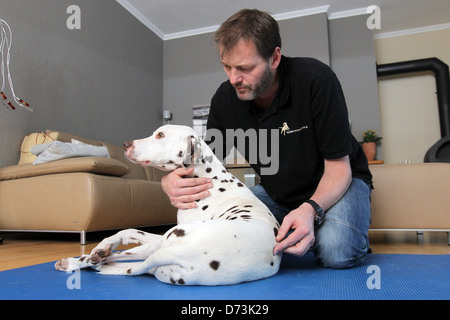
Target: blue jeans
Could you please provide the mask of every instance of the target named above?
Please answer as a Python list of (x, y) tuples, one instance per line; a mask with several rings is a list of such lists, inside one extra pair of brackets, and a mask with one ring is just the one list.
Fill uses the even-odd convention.
[[(371, 209), (370, 205), (371, 187), (364, 180), (354, 178), (348, 189), (342, 198), (326, 212), (325, 218), (323, 224), (319, 227), (315, 229), (315, 244), (310, 250), (314, 252), (319, 261), (322, 266), (332, 268), (349, 268), (354, 266), (364, 260), (369, 248), (368, 231), (371, 220)], [(269, 196), (260, 184), (251, 188), (253, 192), (262, 202), (266, 204), (281, 224), (283, 219), (291, 210), (277, 203)]]

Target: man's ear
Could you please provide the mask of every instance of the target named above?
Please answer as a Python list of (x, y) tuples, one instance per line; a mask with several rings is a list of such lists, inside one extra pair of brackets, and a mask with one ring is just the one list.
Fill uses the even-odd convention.
[(281, 58), (282, 56), (280, 47), (276, 47), (270, 59), (270, 68), (273, 70), (277, 69), (281, 61)]

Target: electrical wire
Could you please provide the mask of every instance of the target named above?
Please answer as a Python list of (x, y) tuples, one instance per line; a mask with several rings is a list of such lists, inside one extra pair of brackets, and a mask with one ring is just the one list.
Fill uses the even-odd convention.
[[(14, 102), (17, 105), (29, 111), (33, 111), (33, 110), (28, 103), (16, 96), (14, 89), (13, 82), (11, 75), (10, 68), (10, 60), (11, 58), (10, 53), (12, 41), (12, 32), (10, 27), (7, 22), (0, 18), (0, 49), (1, 59), (0, 70), (2, 78), (2, 84), (1, 88), (0, 95), (3, 99), (3, 104), (8, 108), (15, 110), (16, 109), (13, 103)], [(12, 97), (13, 97), (13, 102), (9, 100), (6, 95), (6, 87), (9, 83), (9, 87)], [(5, 71), (7, 75), (7, 80), (6, 82)]]

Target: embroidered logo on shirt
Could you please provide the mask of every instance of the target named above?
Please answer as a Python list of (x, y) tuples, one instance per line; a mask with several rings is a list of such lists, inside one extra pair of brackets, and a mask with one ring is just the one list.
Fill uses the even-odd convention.
[(287, 134), (291, 134), (297, 132), (299, 132), (303, 130), (308, 128), (308, 126), (304, 126), (300, 128), (292, 130), (290, 128), (287, 123), (288, 122), (284, 122), (282, 127), (279, 127), (280, 130), (281, 128), (281, 132), (279, 132), (285, 136)]

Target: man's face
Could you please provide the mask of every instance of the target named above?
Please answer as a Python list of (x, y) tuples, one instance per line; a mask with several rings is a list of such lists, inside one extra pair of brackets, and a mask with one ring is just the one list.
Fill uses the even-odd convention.
[(220, 50), (221, 62), (227, 75), (236, 91), (238, 98), (245, 101), (253, 100), (262, 95), (273, 83), (275, 75), (275, 70), (270, 69), (270, 62), (262, 58), (259, 54), (256, 47), (252, 41), (244, 40), (241, 39), (232, 49), (225, 53), (221, 47)]

